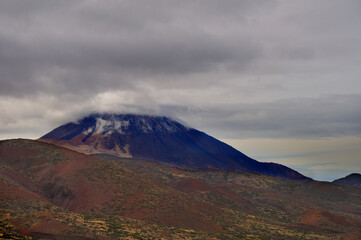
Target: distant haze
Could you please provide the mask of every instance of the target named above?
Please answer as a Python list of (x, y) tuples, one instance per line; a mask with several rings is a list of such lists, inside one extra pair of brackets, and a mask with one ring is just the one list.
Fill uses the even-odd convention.
[(315, 179), (330, 180), (342, 177), (352, 172), (361, 172), (361, 66), (361, 4), (360, 0), (280, 1), (275, 0), (223, 1), (210, 0), (198, 1), (93, 1), (1, 0), (0, 8), (0, 139), (15, 138), (37, 138), (63, 123), (75, 120), (92, 112), (112, 112), (163, 115), (172, 117), (224, 141), (257, 160), (279, 162)]

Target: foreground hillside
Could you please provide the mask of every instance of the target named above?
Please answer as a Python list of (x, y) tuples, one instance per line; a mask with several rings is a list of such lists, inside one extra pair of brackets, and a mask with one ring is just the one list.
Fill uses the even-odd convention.
[(89, 156), (45, 143), (29, 140), (8, 140), (0, 142), (0, 232), (3, 238), (33, 239), (359, 239), (361, 235), (361, 189), (357, 187), (332, 184), (307, 180), (297, 181), (257, 174), (213, 171), (188, 171), (177, 168), (173, 168), (154, 162), (104, 155)]

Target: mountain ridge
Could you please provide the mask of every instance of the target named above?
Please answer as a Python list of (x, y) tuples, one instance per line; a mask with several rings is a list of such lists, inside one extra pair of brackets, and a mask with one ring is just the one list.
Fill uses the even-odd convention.
[(340, 184), (352, 185), (356, 186), (361, 187), (361, 174), (357, 173), (352, 173), (342, 178), (337, 179), (333, 181), (333, 183)]
[(259, 162), (249, 157), (232, 147), (204, 133), (193, 128), (187, 127), (167, 117), (161, 116), (138, 115), (130, 114), (92, 114), (75, 122), (71, 122), (63, 125), (42, 136), (39, 140), (65, 147), (88, 154), (109, 154), (122, 157), (128, 157), (139, 158), (147, 160), (152, 160), (187, 169), (210, 170), (230, 170), (252, 172), (281, 177), (295, 179), (308, 179), (305, 176), (285, 166), (274, 163), (265, 163)]

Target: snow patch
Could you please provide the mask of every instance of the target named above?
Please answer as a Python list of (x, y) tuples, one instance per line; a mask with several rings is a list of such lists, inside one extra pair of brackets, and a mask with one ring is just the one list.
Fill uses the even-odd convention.
[(134, 118), (125, 116), (126, 117), (121, 117), (114, 115), (116, 116), (99, 116), (95, 118), (96, 122), (94, 127), (89, 128), (88, 130), (84, 131), (84, 134), (88, 134), (93, 132), (96, 134), (100, 134), (109, 135), (113, 133), (126, 134), (130, 131), (140, 131), (144, 133), (159, 132), (163, 132), (174, 133), (185, 130), (182, 127), (182, 126), (166, 118), (159, 118), (145, 117), (139, 116)]
[(122, 130), (124, 130), (128, 129), (129, 125), (129, 121), (115, 120), (114, 123), (114, 129), (118, 130), (119, 133), (122, 133)]
[(129, 121), (114, 119), (116, 118), (104, 119), (103, 119), (99, 117), (99, 118), (96, 119), (95, 133), (102, 134), (106, 134), (108, 135), (114, 132), (115, 131), (119, 133), (124, 134), (124, 131), (128, 129), (129, 125)]
[(110, 122), (108, 122), (108, 121), (101, 118), (97, 118), (96, 121), (95, 133), (103, 133), (108, 126), (109, 128)]
[(84, 133), (82, 134), (87, 135), (93, 131), (93, 128), (91, 127), (89, 128), (85, 131), (82, 132)]
[(169, 132), (176, 132), (177, 128), (177, 126), (174, 126), (176, 125), (168, 121), (165, 122), (162, 123), (164, 124), (162, 124), (165, 129)]

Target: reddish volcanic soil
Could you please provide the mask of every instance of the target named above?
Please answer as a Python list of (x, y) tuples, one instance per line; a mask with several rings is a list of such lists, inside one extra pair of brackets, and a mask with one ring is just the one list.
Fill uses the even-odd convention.
[(212, 190), (212, 187), (205, 183), (200, 181), (200, 180), (193, 178), (186, 178), (174, 184), (173, 185), (174, 188), (185, 192), (208, 192)]
[(300, 221), (299, 223), (302, 224), (315, 226), (319, 226), (321, 221), (327, 220), (326, 221), (334, 224), (343, 225), (347, 225), (351, 223), (347, 221), (345, 217), (333, 214), (328, 212), (315, 209), (311, 209), (304, 212), (299, 216), (301, 220)]
[[(218, 231), (222, 229), (202, 216), (213, 216), (220, 212), (216, 206), (199, 201), (171, 187), (150, 182), (110, 161), (102, 160), (63, 148), (57, 148), (57, 153), (50, 152), (46, 149), (53, 147), (46, 143), (22, 140), (22, 146), (14, 146), (10, 144), (1, 144), (1, 155), (6, 158), (6, 162), (15, 169), (7, 172), (5, 177), (10, 178), (20, 186), (19, 190), (9, 189), (6, 185), (2, 185), (0, 191), (4, 192), (7, 197), (20, 195), (25, 199), (36, 199), (44, 201), (48, 200), (57, 205), (79, 213), (88, 213), (92, 212), (118, 215), (156, 223), (185, 228), (189, 228), (206, 231)], [(209, 188), (204, 184), (192, 179), (189, 184), (200, 190)], [(49, 158), (55, 156), (63, 156), (56, 162), (49, 164)], [(28, 155), (37, 157), (27, 159)], [(13, 154), (16, 147), (18, 154)], [(31, 176), (31, 180), (25, 176)], [(9, 195), (11, 191), (15, 192)]]
[[(356, 220), (352, 218), (343, 216), (336, 214), (331, 213), (326, 211), (314, 209), (310, 209), (305, 211), (299, 216), (300, 220), (295, 226), (301, 226), (312, 229), (313, 231), (320, 232), (325, 231), (329, 232), (338, 233), (346, 227), (352, 226), (356, 229), (361, 229), (361, 221)], [(344, 234), (340, 234), (347, 239), (360, 239), (361, 234), (358, 232), (351, 232)]]
[(0, 180), (5, 181), (0, 183), (0, 199), (9, 199), (16, 200), (14, 199), (31, 200), (38, 200), (48, 202), (45, 198), (41, 196), (42, 190), (35, 185), (32, 181), (22, 176), (18, 173), (10, 169), (0, 167)]
[(131, 157), (128, 147), (130, 146), (126, 146), (122, 149), (116, 144), (113, 149), (109, 149), (103, 146), (108, 141), (112, 141), (111, 137), (103, 137), (99, 135), (93, 135), (87, 138), (85, 142), (82, 140), (87, 137), (81, 133), (80, 135), (76, 136), (70, 140), (46, 139), (39, 139), (35, 141), (43, 142), (56, 145), (62, 147), (89, 155), (94, 154), (104, 153), (113, 155), (118, 156), (127, 157)]
[[(72, 219), (105, 217), (109, 228), (116, 218), (141, 220), (138, 222), (165, 232), (170, 230), (176, 232), (185, 230), (192, 236), (193, 230), (217, 236), (221, 239), (229, 237), (233, 239), (246, 237), (243, 233), (252, 235), (255, 231), (261, 239), (271, 233), (274, 239), (287, 239), (286, 235), (278, 238), (278, 234), (308, 234), (307, 239), (316, 239), (321, 236), (349, 239), (360, 239), (361, 235), (360, 205), (358, 200), (361, 193), (356, 187), (338, 186), (327, 183), (309, 182), (305, 184), (266, 176), (237, 173), (190, 171), (167, 167), (158, 163), (144, 163), (136, 160), (94, 157), (42, 142), (27, 140), (0, 141), (0, 200), (4, 205), (0, 207), (10, 217), (1, 219), (0, 228), (7, 221), (16, 226), (15, 231), (41, 239), (53, 238), (62, 239), (63, 233), (79, 234), (80, 239), (91, 239), (91, 234), (84, 228), (76, 229), (79, 225), (70, 225)], [(173, 227), (168, 228), (153, 223)], [(271, 229), (262, 229), (269, 225)]]

